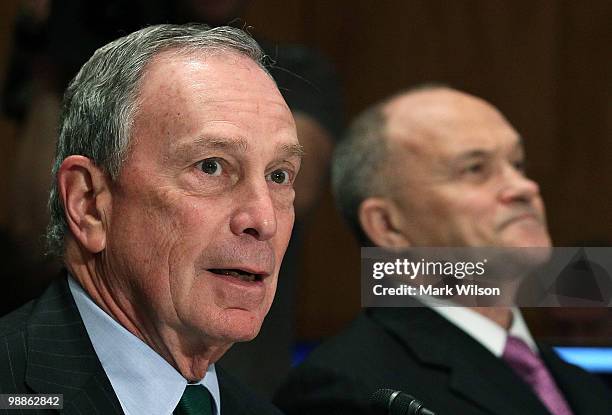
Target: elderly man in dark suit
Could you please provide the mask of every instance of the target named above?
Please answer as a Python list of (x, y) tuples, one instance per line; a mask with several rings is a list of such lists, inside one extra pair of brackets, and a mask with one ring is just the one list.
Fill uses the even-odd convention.
[(272, 405), (261, 402), (214, 364), (233, 343), (255, 338), (274, 297), (279, 269), (293, 227), (294, 180), (299, 169), (302, 154), (291, 113), (263, 64), (260, 46), (242, 31), (226, 27), (160, 25), (142, 29), (100, 48), (78, 73), (65, 94), (50, 203), (52, 216), (48, 236), (51, 247), (62, 256), (67, 270), (41, 297), (1, 320), (0, 389), (2, 393), (63, 394), (64, 413), (111, 414), (278, 414)]
[[(523, 146), (520, 136), (497, 109), (481, 99), (443, 86), (425, 86), (397, 95), (365, 111), (353, 124), (346, 138), (337, 148), (333, 168), (333, 184), (339, 207), (363, 244), (390, 248), (423, 247), (541, 247), (548, 251), (551, 244), (545, 220), (544, 207), (537, 184), (525, 175)], [(426, 306), (420, 302), (421, 308), (367, 308), (351, 326), (313, 352), (301, 366), (295, 369), (276, 395), (276, 403), (289, 414), (369, 414), (369, 397), (379, 388), (402, 390), (417, 397), (428, 408), (439, 414), (483, 415), (487, 414), (584, 415), (612, 413), (612, 397), (600, 381), (579, 369), (562, 361), (549, 347), (535, 343), (518, 309), (514, 307)]]

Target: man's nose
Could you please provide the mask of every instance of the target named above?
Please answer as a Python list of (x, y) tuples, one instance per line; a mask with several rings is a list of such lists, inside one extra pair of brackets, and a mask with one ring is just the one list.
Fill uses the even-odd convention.
[(526, 176), (523, 171), (517, 169), (513, 166), (509, 166), (504, 169), (504, 181), (500, 193), (502, 201), (509, 203), (512, 202), (531, 202), (534, 198), (539, 197), (540, 193), (539, 185), (533, 180)]
[(276, 214), (274, 204), (266, 181), (262, 179), (261, 183), (245, 183), (243, 187), (239, 192), (236, 199), (237, 206), (231, 219), (230, 224), (231, 231), (236, 235), (248, 234), (259, 240), (267, 240), (271, 238), (276, 234), (277, 228)]

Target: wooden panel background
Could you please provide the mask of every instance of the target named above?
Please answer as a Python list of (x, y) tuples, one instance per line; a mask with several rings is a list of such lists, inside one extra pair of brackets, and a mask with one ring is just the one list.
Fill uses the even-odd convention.
[[(584, 241), (612, 242), (612, 127), (611, 84), (612, 64), (609, 46), (612, 42), (612, 3), (606, 1), (572, 2), (548, 0), (537, 1), (461, 1), (451, 2), (435, 0), (389, 1), (260, 1), (253, 3), (247, 19), (257, 33), (275, 39), (300, 42), (319, 49), (336, 65), (345, 92), (346, 112), (349, 119), (371, 103), (410, 85), (427, 81), (445, 82), (484, 97), (499, 107), (525, 138), (530, 175), (539, 182), (547, 205), (550, 228), (556, 245), (571, 245)], [(335, 212), (328, 197), (320, 206), (307, 236), (299, 284), (298, 333), (301, 338), (315, 338), (333, 333), (359, 310), (359, 251)]]
[[(10, 219), (7, 212), (10, 201), (8, 198), (8, 191), (9, 185), (8, 176), (11, 171), (13, 157), (15, 150), (17, 130), (14, 124), (0, 114), (0, 226), (6, 224)], [(7, 0), (0, 3), (0, 79), (4, 80), (7, 64), (14, 17), (17, 13), (18, 5), (18, 0)]]
[[(547, 204), (550, 229), (557, 245), (571, 245), (583, 241), (612, 241), (612, 126), (611, 85), (612, 3), (605, 0), (578, 2), (547, 0), (486, 1), (466, 0), (452, 2), (437, 0), (385, 1), (351, 0), (258, 0), (251, 2), (245, 20), (255, 34), (274, 40), (300, 43), (319, 49), (335, 64), (345, 92), (346, 114), (349, 118), (373, 102), (410, 85), (426, 81), (445, 82), (488, 99), (501, 109), (526, 139), (529, 174), (540, 183)], [(314, 339), (334, 332), (359, 310), (359, 251), (338, 216), (328, 193), (318, 208), (307, 232), (299, 281), (297, 335), (303, 339)], [(6, 180), (15, 144), (15, 126), (3, 118), (0, 125), (0, 225), (8, 222)], [(18, 0), (0, 1), (0, 76), (4, 73), (10, 32)]]

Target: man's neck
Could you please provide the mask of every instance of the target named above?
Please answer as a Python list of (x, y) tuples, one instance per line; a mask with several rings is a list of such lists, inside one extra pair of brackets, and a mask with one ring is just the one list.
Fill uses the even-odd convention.
[(187, 381), (198, 381), (203, 378), (210, 364), (215, 362), (230, 348), (231, 344), (220, 345), (216, 344), (212, 345), (203, 344), (199, 338), (194, 338), (189, 341), (189, 336), (181, 336), (169, 325), (157, 326), (145, 317), (155, 312), (138, 312), (135, 307), (136, 301), (132, 298), (128, 298), (122, 290), (113, 290), (108, 287), (106, 279), (100, 278), (94, 258), (80, 255), (76, 247), (69, 245), (65, 260), (65, 264), (71, 274), (96, 305), (123, 327), (148, 345), (176, 369)]

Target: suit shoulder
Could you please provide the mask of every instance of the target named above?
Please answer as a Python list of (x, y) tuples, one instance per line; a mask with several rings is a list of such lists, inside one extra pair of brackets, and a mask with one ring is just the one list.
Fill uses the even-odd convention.
[(333, 368), (337, 370), (345, 369), (351, 372), (355, 371), (355, 361), (365, 365), (371, 363), (373, 359), (379, 362), (384, 356), (399, 350), (397, 342), (389, 332), (365, 313), (362, 313), (342, 331), (324, 342), (312, 352), (304, 362), (303, 366), (308, 367), (315, 366)]
[(246, 415), (282, 415), (282, 413), (272, 404), (257, 395), (247, 387), (231, 375), (221, 368), (216, 367), (221, 395), (221, 413), (229, 415), (237, 414)]
[(612, 392), (607, 384), (599, 377), (573, 364), (564, 361), (550, 345), (539, 343), (538, 346), (542, 356), (547, 366), (553, 375), (558, 385), (569, 399), (571, 403), (580, 408), (585, 408), (584, 413), (612, 413)]
[(30, 301), (24, 305), (8, 314), (0, 318), (0, 339), (18, 332), (25, 331), (27, 324), (33, 308), (34, 301)]
[(0, 319), (0, 343), (2, 343), (0, 350), (0, 388), (4, 393), (11, 392), (17, 392), (19, 393), (28, 392), (24, 383), (26, 362), (27, 360), (26, 332), (27, 325), (31, 312), (33, 303), (29, 303)]
[(316, 362), (301, 366), (290, 372), (289, 376), (276, 392), (272, 401), (288, 415), (302, 415), (314, 413), (324, 415), (342, 415), (347, 414), (364, 415), (369, 413), (369, 398), (373, 392), (372, 387), (359, 376), (344, 370), (317, 364)]
[(344, 414), (370, 414), (369, 399), (375, 388), (366, 374), (375, 372), (383, 354), (396, 346), (389, 334), (366, 314), (363, 313), (345, 329), (316, 348), (303, 363), (291, 370), (290, 374), (278, 390), (273, 400), (285, 413), (294, 415), (316, 413), (329, 415)]

